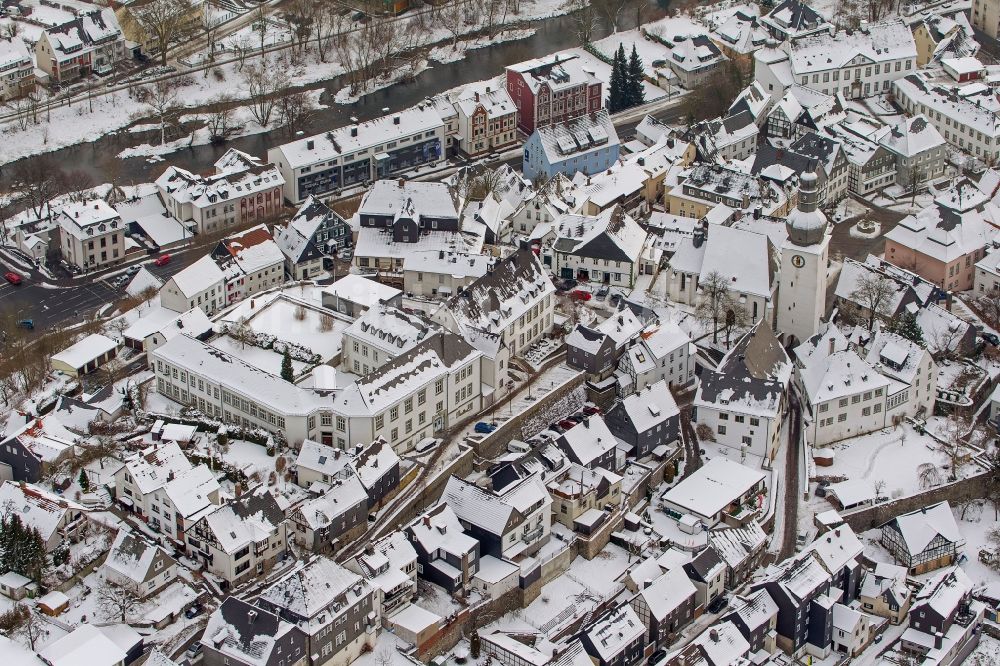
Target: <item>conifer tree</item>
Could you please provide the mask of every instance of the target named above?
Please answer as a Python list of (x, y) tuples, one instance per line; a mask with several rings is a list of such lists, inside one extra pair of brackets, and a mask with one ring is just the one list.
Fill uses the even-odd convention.
[(287, 347), (286, 347), (283, 354), (281, 369), (281, 378), (291, 383), (294, 379), (294, 375), (291, 357)]
[(627, 90), (626, 107), (633, 107), (644, 103), (643, 72), (643, 64), (634, 45), (627, 66), (626, 86)]
[(609, 113), (615, 113), (626, 108), (627, 98), (627, 64), (623, 46), (620, 45), (613, 58), (611, 77), (609, 85), (609, 94), (608, 109)]

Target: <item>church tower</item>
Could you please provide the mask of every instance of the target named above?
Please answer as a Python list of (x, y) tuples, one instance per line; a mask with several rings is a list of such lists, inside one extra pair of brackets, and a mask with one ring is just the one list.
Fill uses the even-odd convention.
[(827, 233), (827, 219), (819, 208), (819, 194), (817, 178), (815, 172), (806, 172), (800, 175), (798, 204), (786, 219), (787, 240), (781, 246), (781, 264), (776, 327), (786, 344), (794, 337), (799, 344), (819, 332), (820, 319), (825, 314), (826, 300), (828, 256), (830, 237)]

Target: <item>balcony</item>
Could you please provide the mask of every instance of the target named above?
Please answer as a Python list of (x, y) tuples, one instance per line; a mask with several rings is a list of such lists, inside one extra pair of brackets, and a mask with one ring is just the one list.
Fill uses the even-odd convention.
[(543, 535), (544, 531), (544, 527), (540, 525), (526, 533), (521, 535), (521, 541), (526, 544), (530, 544), (535, 542)]

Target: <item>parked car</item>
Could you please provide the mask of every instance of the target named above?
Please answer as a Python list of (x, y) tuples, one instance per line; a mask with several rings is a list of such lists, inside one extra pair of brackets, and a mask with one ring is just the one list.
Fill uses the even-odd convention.
[(723, 610), (728, 604), (728, 599), (724, 596), (720, 596), (710, 603), (708, 607), (709, 612), (716, 614)]
[(6, 281), (13, 285), (20, 285), (22, 282), (22, 277), (18, 274), (12, 271), (9, 271), (5, 273), (4, 277)]
[(140, 271), (141, 265), (137, 264), (129, 267), (126, 271), (126, 275), (133, 276)]
[(28, 330), (33, 330), (34, 328), (33, 319), (23, 319), (16, 322), (17, 327), (22, 328)]
[(487, 434), (491, 433), (496, 430), (497, 426), (493, 424), (486, 422), (477, 422), (474, 428), (474, 432), (482, 434)]
[[(185, 616), (187, 619), (191, 619), (195, 617), (201, 613), (202, 609), (200, 605), (196, 604), (188, 608), (185, 612)], [(190, 647), (194, 648), (197, 645), (200, 650), (200, 643), (199, 643)]]
[(667, 655), (667, 651), (664, 649), (659, 649), (650, 656), (647, 661), (648, 666), (653, 666), (659, 662), (665, 659)]
[(582, 411), (584, 415), (590, 416), (594, 415), (601, 414), (601, 409), (595, 406), (588, 406), (583, 407)]
[(558, 284), (558, 289), (562, 291), (568, 291), (574, 288), (578, 285), (578, 281), (574, 279), (568, 278)]
[(425, 438), (419, 442), (415, 445), (414, 449), (417, 453), (421, 453), (425, 452), (429, 450), (438, 444), (442, 440), (434, 438)]
[(559, 420), (558, 424), (564, 431), (573, 428), (577, 423), (569, 419), (564, 419), (560, 421)]
[(171, 254), (163, 254), (154, 260), (154, 265), (161, 267), (166, 265), (170, 263), (171, 259)]
[(980, 333), (980, 337), (989, 343), (994, 346), (1000, 346), (1000, 336), (994, 333), (987, 331)]
[(609, 292), (609, 285), (602, 285), (597, 291), (596, 295), (599, 300), (603, 300), (607, 296)]
[(587, 301), (591, 300), (593, 296), (590, 292), (580, 289), (576, 289), (569, 293), (573, 299), (581, 301)]
[(185, 654), (189, 660), (193, 661), (201, 654), (202, 647), (200, 642), (196, 642), (190, 646), (187, 650)]
[(557, 422), (549, 424), (548, 429), (549, 430), (558, 434), (564, 433), (565, 429)]

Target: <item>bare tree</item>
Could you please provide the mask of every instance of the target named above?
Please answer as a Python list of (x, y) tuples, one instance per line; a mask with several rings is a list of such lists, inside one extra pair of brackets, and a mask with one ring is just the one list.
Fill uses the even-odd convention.
[(129, 14), (125, 20), (134, 22), (140, 31), (146, 34), (159, 52), (162, 65), (166, 66), (168, 52), (171, 45), (189, 36), (195, 26), (200, 27), (201, 16), (196, 13), (204, 7), (196, 8), (191, 0), (150, 0), (129, 6)]
[(728, 292), (729, 286), (725, 278), (718, 271), (711, 271), (704, 279), (699, 281), (698, 288), (700, 295), (700, 300), (696, 308), (696, 316), (704, 322), (712, 324), (713, 343), (717, 343), (719, 326), (725, 315), (728, 302)]
[(948, 416), (940, 433), (940, 438), (937, 442), (937, 450), (945, 456), (948, 461), (948, 480), (953, 481), (957, 480), (959, 472), (963, 466), (971, 459), (971, 455), (963, 440), (967, 437), (972, 428), (972, 423), (968, 416), (960, 412), (955, 412)]
[(723, 324), (726, 337), (726, 344), (727, 350), (731, 345), (731, 336), (734, 331), (740, 330), (749, 325), (750, 316), (745, 306), (727, 292), (724, 301), (722, 309), (724, 313)]
[(249, 107), (253, 117), (261, 127), (268, 127), (278, 98), (279, 93), (283, 85), (283, 69), (274, 58), (262, 58), (260, 62), (250, 65), (242, 72), (249, 96)]
[(940, 484), (940, 476), (937, 467), (934, 463), (929, 462), (918, 465), (917, 472), (919, 484), (922, 489), (928, 489)]
[(166, 130), (167, 124), (174, 121), (179, 111), (178, 96), (178, 84), (175, 78), (166, 78), (158, 80), (151, 84), (141, 87), (137, 90), (136, 97), (139, 102), (145, 104), (159, 120), (160, 134), (160, 145), (166, 144)]
[(976, 299), (977, 304), (980, 308), (983, 319), (993, 328), (1000, 326), (1000, 289), (993, 289)]
[(890, 301), (896, 290), (893, 282), (883, 275), (867, 272), (859, 278), (856, 286), (851, 295), (851, 299), (857, 303), (864, 311), (867, 316), (867, 326), (869, 331), (873, 329), (876, 318), (887, 316), (891, 314), (888, 310)]
[(334, 326), (334, 320), (332, 316), (328, 314), (324, 314), (320, 316), (319, 327), (321, 332), (329, 332), (333, 330)]
[(106, 580), (99, 585), (96, 591), (97, 606), (106, 620), (127, 623), (139, 605), (139, 599), (135, 591), (126, 586), (110, 580)]
[(600, 22), (597, 10), (589, 0), (567, 0), (566, 5), (570, 12), (572, 17), (577, 38), (585, 45), (591, 43), (595, 32), (600, 28)]
[(876, 502), (883, 498), (884, 498), (884, 492), (886, 488), (887, 484), (884, 479), (878, 479), (873, 482), (873, 487), (875, 495)]
[(591, 0), (591, 2), (612, 28), (614, 32), (618, 32), (618, 24), (622, 13), (631, 0)]
[(293, 38), (299, 51), (303, 49), (305, 44), (309, 39), (314, 29), (314, 18), (319, 6), (312, 0), (289, 0), (285, 3), (284, 10), (285, 18), (292, 28)]
[(223, 94), (212, 101), (213, 110), (206, 115), (206, 127), (209, 133), (210, 141), (214, 144), (225, 143), (238, 128), (238, 123), (236, 115), (236, 110), (232, 103), (233, 101), (230, 96)]
[(37, 644), (46, 632), (45, 624), (37, 614), (29, 608), (19, 605), (23, 609), (21, 623), (17, 630), (17, 634), (26, 642), (31, 650), (35, 650)]
[[(212, 10), (213, 6), (206, 2), (204, 6), (200, 17), (199, 26), (203, 34), (209, 50), (209, 61), (215, 61), (215, 33), (221, 22), (218, 16)], [(209, 68), (205, 68), (205, 75), (207, 78)]]
[(237, 38), (231, 43), (231, 47), (236, 57), (238, 65), (237, 72), (242, 72), (246, 63), (248, 57), (254, 49), (253, 40), (251, 36), (244, 34)]
[(41, 219), (46, 211), (50, 217), (52, 212), (47, 209), (50, 201), (63, 191), (62, 174), (59, 164), (49, 155), (41, 155), (31, 159), (21, 160), (15, 163), (9, 170), (12, 191), (20, 192), (20, 201), (27, 206), (36, 219)]
[(337, 5), (321, 0), (313, 0), (314, 10), (312, 15), (313, 25), (313, 30), (316, 40), (317, 52), (321, 62), (325, 62), (330, 43), (335, 34), (341, 32), (347, 27), (349, 19), (347, 14), (340, 12)]
[(283, 127), (287, 134), (292, 134), (303, 129), (307, 126), (315, 114), (316, 108), (309, 91), (303, 91), (279, 93), (278, 110), (278, 124)]

